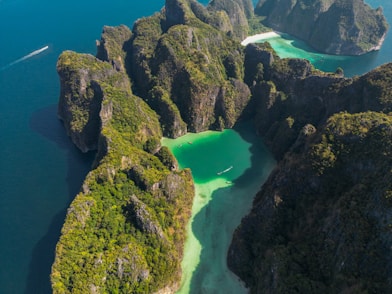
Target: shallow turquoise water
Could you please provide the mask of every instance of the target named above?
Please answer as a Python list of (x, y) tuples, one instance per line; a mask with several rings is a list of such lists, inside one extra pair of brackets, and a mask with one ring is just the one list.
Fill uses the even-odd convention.
[[(0, 69), (34, 51), (45, 46), (49, 46), (48, 50), (5, 69), (0, 70), (0, 184), (0, 293), (50, 293), (49, 276), (56, 241), (59, 236), (66, 209), (78, 190), (82, 181), (90, 166), (93, 154), (83, 155), (70, 143), (56, 115), (56, 108), (59, 92), (59, 83), (55, 68), (58, 55), (66, 49), (95, 54), (95, 40), (99, 38), (103, 25), (132, 24), (137, 18), (150, 15), (164, 6), (164, 0), (137, 1), (115, 0), (109, 2), (100, 0), (70, 1), (29, 0), (0, 0)], [(381, 50), (363, 57), (349, 58), (337, 61), (324, 61), (325, 65), (335, 70), (337, 66), (342, 66), (347, 74), (358, 74), (391, 60), (392, 42), (389, 34)], [(392, 2), (386, 1), (368, 0), (374, 7), (382, 3), (386, 16), (392, 20)], [(225, 197), (214, 196), (234, 187), (218, 189), (211, 201), (210, 212), (219, 207)], [(237, 171), (235, 167), (240, 166), (237, 162), (233, 169), (222, 177), (232, 180)], [(214, 172), (228, 168), (227, 159), (213, 168)], [(209, 267), (205, 263), (198, 271), (195, 277), (200, 277), (200, 273), (205, 271)], [(242, 184), (246, 176), (242, 175), (236, 181), (237, 186)], [(252, 178), (255, 171), (247, 169), (245, 175)], [(200, 175), (200, 182), (208, 181), (208, 175)], [(199, 278), (195, 278), (192, 285), (197, 285)], [(252, 158), (257, 156), (252, 153)]]
[[(373, 52), (360, 56), (337, 56), (318, 53), (301, 41), (287, 34), (283, 34), (282, 37), (269, 38), (268, 41), (281, 58), (291, 57), (304, 58), (309, 60), (318, 69), (329, 72), (334, 72), (339, 66), (343, 69), (346, 77), (347, 75), (348, 77), (365, 73), (378, 66), (392, 60), (392, 42), (390, 32), (388, 33), (381, 50)], [(384, 13), (390, 24), (392, 19), (392, 1), (368, 0), (367, 3), (374, 7), (382, 6), (384, 10)]]
[(246, 290), (238, 279), (227, 269), (226, 260), (227, 252), (234, 230), (239, 224), (242, 217), (249, 211), (253, 198), (275, 165), (275, 162), (270, 153), (255, 134), (253, 129), (249, 124), (240, 126), (235, 130), (226, 130), (222, 132), (205, 132), (197, 134), (189, 134), (175, 140), (165, 138), (162, 142), (172, 150), (179, 162), (181, 168), (190, 168), (196, 185), (196, 193), (193, 204), (192, 217), (188, 229), (188, 238), (186, 243), (183, 264), (183, 276), (182, 287), (178, 293), (231, 293), (235, 294), (246, 293)]

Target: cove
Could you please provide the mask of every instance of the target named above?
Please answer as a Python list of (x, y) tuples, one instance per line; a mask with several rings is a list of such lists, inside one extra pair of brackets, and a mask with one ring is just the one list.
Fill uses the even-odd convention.
[(366, 73), (381, 63), (378, 57), (379, 53), (377, 51), (368, 53), (360, 56), (345, 56), (324, 54), (316, 51), (310, 47), (304, 42), (286, 33), (280, 33), (275, 35), (271, 35), (265, 34), (264, 38), (262, 33), (260, 39), (255, 39), (253, 43), (258, 43), (269, 42), (271, 46), (276, 52), (280, 58), (301, 58), (309, 60), (315, 68), (325, 72), (335, 72), (338, 67), (343, 68), (345, 76), (349, 77)]
[(192, 210), (192, 215), (187, 228), (187, 237), (182, 264), (183, 277), (179, 293), (247, 293), (246, 289), (235, 275), (228, 270), (226, 263), (226, 255), (234, 230), (239, 224), (241, 219), (249, 212), (254, 197), (276, 164), (272, 156), (259, 137), (257, 137), (251, 125), (247, 123), (221, 132), (209, 131), (196, 134), (191, 133), (176, 139), (163, 138), (162, 144), (170, 149), (178, 160), (180, 168), (191, 168), (195, 186), (195, 195)]

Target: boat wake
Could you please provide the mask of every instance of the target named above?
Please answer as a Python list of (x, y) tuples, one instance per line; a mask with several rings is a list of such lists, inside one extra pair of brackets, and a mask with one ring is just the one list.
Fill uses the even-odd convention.
[(230, 167), (222, 171), (218, 172), (217, 171), (217, 175), (220, 175), (229, 171), (234, 167), (232, 166), (230, 166)]
[(0, 71), (4, 70), (8, 68), (25, 60), (37, 55), (43, 52), (49, 48), (49, 46), (45, 46), (40, 49), (34, 51), (12, 62), (0, 68)]

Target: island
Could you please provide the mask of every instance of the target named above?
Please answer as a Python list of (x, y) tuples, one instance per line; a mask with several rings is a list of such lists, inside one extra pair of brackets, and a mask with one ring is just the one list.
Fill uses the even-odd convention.
[(371, 290), (380, 293), (390, 292), (392, 231), (391, 226), (392, 101), (392, 64), (386, 64), (360, 77), (345, 78), (339, 70), (335, 73), (326, 73), (316, 70), (307, 60), (279, 58), (268, 43), (241, 46), (240, 41), (250, 28), (247, 18), (253, 16), (249, 0), (231, 0), (213, 1), (206, 7), (193, 0), (166, 0), (164, 8), (152, 16), (139, 19), (130, 30), (127, 26), (104, 27), (95, 56), (66, 51), (60, 55), (57, 65), (61, 88), (58, 112), (68, 134), (77, 147), (83, 151), (96, 150), (96, 159), (78, 194), (70, 205), (58, 244), (51, 275), (53, 293), (174, 293), (179, 287), (186, 224), (189, 219), (194, 189), (190, 170), (179, 170), (176, 160), (169, 150), (159, 144), (162, 136), (176, 138), (190, 132), (230, 128), (242, 120), (251, 120), (259, 134), (280, 162), (255, 198), (252, 210), (244, 219), (234, 234), (227, 261), (230, 269), (244, 281), (252, 293), (362, 292)]
[(344, 55), (359, 55), (367, 53), (371, 51), (379, 50), (383, 42), (387, 31), (389, 27), (382, 11), (382, 8), (373, 9), (362, 0), (316, 0), (312, 1), (302, 0), (259, 0), (255, 10), (256, 14), (264, 17), (263, 22), (268, 26), (278, 31), (290, 34), (304, 41), (309, 45), (318, 51), (329, 54)]

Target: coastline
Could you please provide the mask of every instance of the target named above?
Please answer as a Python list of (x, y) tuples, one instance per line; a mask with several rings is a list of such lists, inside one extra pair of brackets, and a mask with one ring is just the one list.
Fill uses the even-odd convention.
[(241, 44), (241, 45), (245, 46), (251, 43), (253, 43), (257, 41), (274, 38), (277, 37), (281, 37), (281, 34), (278, 33), (274, 31), (270, 31), (270, 32), (263, 33), (250, 36), (249, 36), (242, 41)]
[[(260, 187), (260, 183), (265, 181), (270, 172), (275, 165), (275, 161), (265, 148), (260, 148), (261, 153), (254, 153), (250, 151), (251, 145), (256, 144), (242, 139), (238, 132), (232, 129), (227, 129), (222, 132), (208, 131), (196, 134), (190, 133), (176, 139), (163, 138), (161, 144), (170, 148), (178, 161), (180, 168), (191, 168), (195, 186), (195, 195), (192, 208), (192, 216), (187, 226), (187, 239), (185, 243), (182, 265), (182, 277), (180, 288), (176, 293), (180, 294), (192, 292), (215, 293), (247, 293), (248, 291), (243, 282), (232, 272), (227, 267), (227, 252), (235, 229), (241, 221), (242, 217), (250, 211), (254, 196)], [(227, 170), (228, 166), (233, 167), (226, 172), (219, 175), (220, 171)], [(263, 168), (255, 170), (255, 167), (263, 164)], [(250, 177), (255, 179), (249, 182), (245, 179)], [(231, 148), (224, 148), (230, 144)]]

